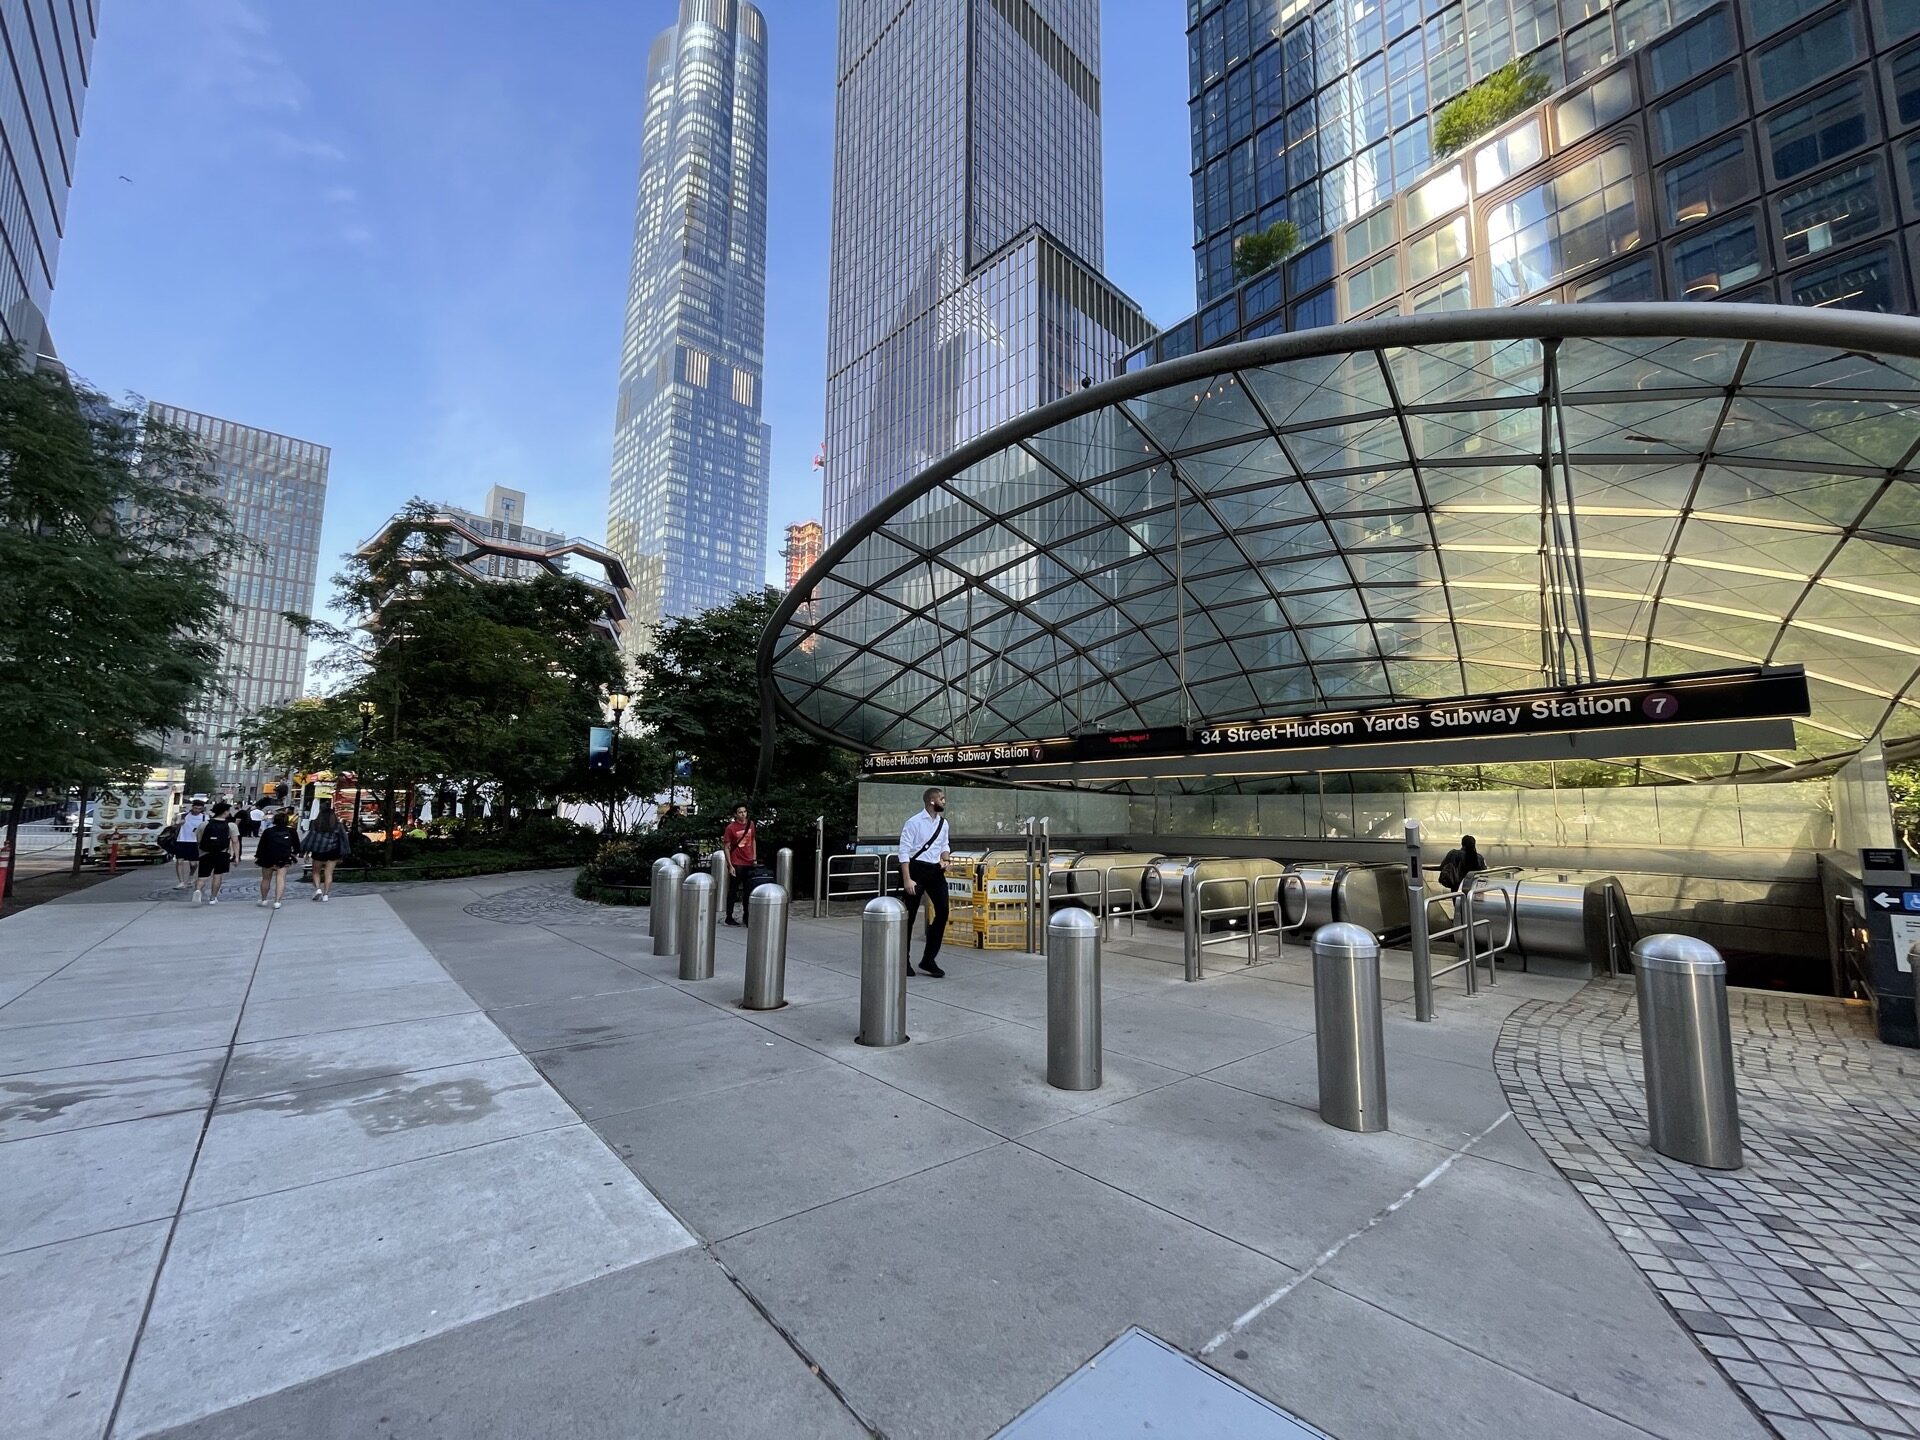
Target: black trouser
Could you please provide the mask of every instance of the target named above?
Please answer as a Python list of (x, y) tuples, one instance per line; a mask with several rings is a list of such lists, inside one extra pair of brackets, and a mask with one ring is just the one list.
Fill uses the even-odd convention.
[(917, 860), (909, 862), (909, 874), (916, 887), (914, 893), (908, 898), (907, 915), (907, 935), (909, 951), (913, 924), (922, 896), (926, 898), (927, 912), (925, 950), (920, 963), (924, 965), (935, 960), (940, 950), (949, 914), (949, 901), (947, 880), (941, 865)]
[(726, 918), (732, 920), (736, 903), (744, 910), (747, 891), (747, 882), (757, 865), (751, 864), (730, 866), (730, 875), (727, 893)]

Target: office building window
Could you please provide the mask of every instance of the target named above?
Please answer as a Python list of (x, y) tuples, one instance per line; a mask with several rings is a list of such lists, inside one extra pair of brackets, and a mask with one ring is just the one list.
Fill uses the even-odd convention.
[(1900, 288), (1888, 248), (1880, 246), (1797, 272), (1787, 278), (1790, 304), (1890, 313), (1900, 309)]
[(1288, 287), (1291, 292), (1298, 294), (1331, 278), (1333, 271), (1332, 244), (1327, 242), (1313, 247), (1291, 260), (1288, 266)]
[(1818, 9), (1829, 0), (1743, 0), (1745, 28), (1750, 39), (1764, 39)]
[(1685, 300), (1709, 300), (1762, 274), (1765, 268), (1757, 221), (1749, 214), (1674, 243), (1672, 264), (1675, 293)]
[(1920, 122), (1920, 46), (1915, 46), (1894, 57), (1888, 64), (1889, 103), (1892, 108), (1896, 125), (1903, 127)]
[(1554, 106), (1555, 125), (1562, 147), (1595, 132), (1630, 112), (1634, 107), (1636, 99), (1632, 67), (1626, 66), (1610, 72), (1585, 89), (1567, 97)]
[(1868, 159), (1819, 178), (1779, 197), (1776, 202), (1783, 247), (1789, 262), (1864, 239), (1882, 229), (1889, 217), (1877, 160)]
[(1643, 237), (1635, 193), (1631, 152), (1625, 145), (1618, 145), (1487, 210), (1487, 226), (1494, 304), (1511, 304), (1571, 273), (1636, 247)]
[(1320, 327), (1333, 324), (1337, 318), (1332, 287), (1328, 287), (1304, 298), (1293, 306), (1289, 330), (1298, 330)]
[(1873, 137), (1865, 81), (1857, 79), (1775, 114), (1765, 121), (1766, 151), (1774, 180), (1779, 181), (1794, 178), (1858, 148)]
[(1541, 118), (1535, 116), (1508, 133), (1479, 147), (1473, 156), (1475, 190), (1483, 193), (1494, 189), (1540, 160), (1544, 152)]
[(1855, 62), (1859, 56), (1859, 40), (1850, 6), (1795, 32), (1760, 52), (1757, 64), (1761, 105), (1769, 105)]
[(1247, 286), (1241, 294), (1242, 312), (1249, 319), (1257, 319), (1276, 308), (1284, 297), (1281, 272), (1276, 269)]
[(1409, 193), (1406, 199), (1406, 214), (1408, 229), (1419, 229), (1463, 205), (1467, 196), (1463, 168), (1457, 164), (1433, 174), (1432, 178)]
[(1468, 249), (1466, 217), (1461, 215), (1431, 233), (1409, 242), (1407, 251), (1409, 284), (1418, 284), (1464, 260)]
[(1744, 136), (1736, 135), (1697, 152), (1667, 168), (1663, 178), (1669, 225), (1678, 226), (1693, 223), (1721, 213), (1751, 196), (1758, 186)]
[(1735, 48), (1732, 21), (1723, 9), (1689, 26), (1685, 31), (1650, 46), (1649, 55), (1654, 91), (1660, 93), (1673, 89), (1702, 74), (1733, 54)]
[(1566, 80), (1571, 83), (1610, 63), (1619, 56), (1611, 13), (1602, 13), (1595, 19), (1567, 32), (1563, 42)]
[(1410, 313), (1418, 314), (1468, 309), (1473, 307), (1469, 273), (1462, 271), (1414, 293), (1410, 298)]
[(1876, 32), (1882, 44), (1889, 43), (1920, 32), (1920, 7), (1907, 0), (1871, 0)]
[(1660, 292), (1653, 259), (1649, 254), (1571, 286), (1571, 299), (1577, 303), (1600, 302), (1620, 303), (1659, 300)]
[(1344, 239), (1344, 252), (1346, 263), (1352, 265), (1380, 251), (1394, 240), (1396, 233), (1392, 209), (1388, 207), (1355, 222), (1346, 229)]
[(1722, 131), (1740, 119), (1744, 111), (1738, 70), (1730, 69), (1655, 108), (1655, 125), (1660, 155), (1673, 154)]
[(1346, 283), (1347, 309), (1350, 314), (1366, 311), (1400, 289), (1397, 278), (1397, 259), (1390, 254), (1359, 272), (1348, 277)]

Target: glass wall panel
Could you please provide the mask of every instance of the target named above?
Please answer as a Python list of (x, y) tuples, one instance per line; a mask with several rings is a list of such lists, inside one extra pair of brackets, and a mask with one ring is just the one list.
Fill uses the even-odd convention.
[(1461, 215), (1429, 234), (1408, 243), (1408, 284), (1418, 284), (1466, 259), (1468, 246), (1467, 223), (1465, 215)]
[(1620, 303), (1661, 299), (1653, 257), (1648, 255), (1571, 286), (1571, 299), (1578, 303), (1606, 301)]
[(1672, 245), (1672, 265), (1676, 296), (1685, 300), (1715, 299), (1722, 293), (1755, 278), (1764, 272), (1763, 244), (1756, 218), (1748, 215), (1679, 240)]
[(1408, 194), (1406, 201), (1406, 221), (1409, 229), (1420, 229), (1464, 204), (1467, 195), (1462, 166), (1453, 165), (1435, 173), (1432, 178)]
[(1633, 249), (1642, 239), (1630, 149), (1617, 145), (1489, 210), (1486, 223), (1495, 303), (1507, 305), (1584, 266)]
[(1761, 52), (1758, 57), (1759, 103), (1766, 106), (1858, 60), (1859, 39), (1853, 13), (1849, 6), (1790, 35)]
[(1724, 130), (1742, 117), (1744, 110), (1738, 70), (1729, 69), (1703, 84), (1655, 108), (1655, 130), (1659, 154), (1672, 154)]
[(1889, 216), (1877, 160), (1869, 159), (1833, 172), (1777, 198), (1776, 202), (1783, 247), (1789, 262), (1868, 237), (1886, 226)]
[[(1920, 45), (1898, 54), (1889, 62), (1888, 79), (1888, 104), (1893, 113), (1895, 125), (1899, 127), (1920, 123)], [(1920, 5), (1915, 11), (1920, 14)]]
[(1661, 93), (1672, 89), (1702, 74), (1733, 54), (1735, 46), (1732, 22), (1724, 8), (1672, 37), (1650, 46), (1649, 55), (1654, 93)]
[(1829, 0), (1743, 0), (1746, 33), (1750, 39), (1763, 39), (1825, 5)]
[(1395, 239), (1396, 233), (1392, 208), (1386, 208), (1353, 223), (1345, 232), (1344, 249), (1346, 263), (1352, 265), (1378, 252)]
[(1753, 195), (1758, 186), (1744, 135), (1736, 135), (1695, 153), (1669, 167), (1662, 176), (1669, 224), (1676, 226), (1696, 222), (1728, 209)]
[(1635, 90), (1632, 67), (1622, 67), (1607, 74), (1582, 91), (1569, 96), (1554, 106), (1555, 124), (1561, 145), (1565, 146), (1598, 130), (1629, 113), (1635, 106)]
[(1568, 82), (1573, 82), (1611, 63), (1618, 55), (1611, 13), (1603, 13), (1597, 18), (1570, 31), (1564, 38), (1565, 74)]
[(1896, 270), (1888, 248), (1881, 246), (1788, 275), (1789, 303), (1814, 306), (1892, 313), (1900, 310), (1900, 288)]
[(1473, 154), (1475, 190), (1485, 192), (1494, 189), (1540, 160), (1544, 152), (1541, 118), (1536, 116), (1504, 135), (1479, 147)]
[(1468, 309), (1472, 308), (1471, 277), (1463, 271), (1412, 294), (1409, 310), (1415, 314)]
[(1371, 308), (1400, 289), (1397, 277), (1397, 258), (1390, 254), (1350, 277), (1346, 280), (1347, 306), (1349, 313), (1357, 313)]
[(1865, 144), (1875, 134), (1869, 112), (1870, 102), (1864, 80), (1856, 79), (1770, 116), (1763, 123), (1768, 161), (1774, 180), (1783, 181), (1814, 169)]

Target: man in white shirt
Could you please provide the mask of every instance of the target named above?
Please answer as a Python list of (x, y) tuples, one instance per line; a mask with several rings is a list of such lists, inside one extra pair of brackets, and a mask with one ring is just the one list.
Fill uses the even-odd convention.
[(200, 834), (208, 819), (205, 797), (196, 795), (190, 802), (189, 813), (179, 820), (173, 845), (177, 882), (174, 888), (179, 891), (189, 889), (197, 877), (198, 870)]
[[(903, 826), (898, 849), (898, 860), (907, 901), (907, 929), (909, 945), (914, 918), (923, 894), (928, 908), (921, 972), (930, 977), (942, 978), (946, 972), (936, 964), (950, 910), (944, 864), (951, 859), (950, 835), (944, 815), (946, 800), (943, 790), (933, 786), (923, 793), (923, 810), (914, 813)], [(914, 973), (911, 961), (907, 963), (907, 974)]]

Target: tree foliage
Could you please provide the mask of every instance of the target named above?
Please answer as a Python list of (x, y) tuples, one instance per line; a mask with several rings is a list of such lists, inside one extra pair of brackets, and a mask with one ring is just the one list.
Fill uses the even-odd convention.
[[(829, 837), (836, 842), (853, 829), (857, 771), (850, 755), (784, 720), (775, 726), (769, 785), (759, 796), (751, 795), (761, 759), (760, 695), (755, 664), (759, 640), (779, 601), (769, 588), (698, 615), (671, 620), (656, 628), (657, 647), (637, 664), (634, 714), (663, 753), (686, 755), (691, 761), (691, 787), (700, 815), (693, 829), (710, 838), (737, 802), (750, 799), (761, 822), (760, 851), (766, 860), (782, 845), (810, 852), (814, 817), (825, 814)], [(682, 830), (666, 825), (660, 839), (677, 837)]]
[(339, 685), (329, 698), (256, 714), (237, 731), (244, 754), (297, 768), (330, 767), (334, 740), (360, 737), (360, 703), (373, 705), (370, 727), (350, 767), (372, 788), (402, 790), (415, 783), (460, 796), (474, 814), (484, 791), (498, 813), (540, 806), (587, 791), (586, 754), (588, 727), (602, 723), (605, 696), (623, 684), (619, 652), (600, 624), (606, 610), (599, 592), (579, 578), (544, 573), (524, 581), (478, 582), (455, 567), (431, 507), (415, 499), (374, 549), (351, 557), (335, 581), (335, 608), (348, 619), (345, 626), (297, 615), (287, 617), (329, 648), (318, 663)]
[(14, 793), (43, 783), (100, 785), (138, 776), (163, 758), (159, 743), (167, 732), (183, 728), (196, 703), (214, 684), (226, 603), (220, 575), (243, 544), (220, 500), (208, 456), (186, 433), (123, 407), (56, 369), (34, 369), (16, 348), (0, 349), (0, 791)]
[(1245, 280), (1260, 274), (1276, 265), (1296, 250), (1300, 240), (1299, 228), (1292, 221), (1283, 220), (1275, 222), (1264, 229), (1240, 237), (1234, 242), (1233, 253), (1234, 274), (1237, 279)]
[(1445, 158), (1529, 108), (1543, 98), (1551, 88), (1550, 77), (1532, 70), (1530, 57), (1520, 57), (1481, 79), (1443, 106), (1434, 118), (1432, 148), (1436, 157)]

